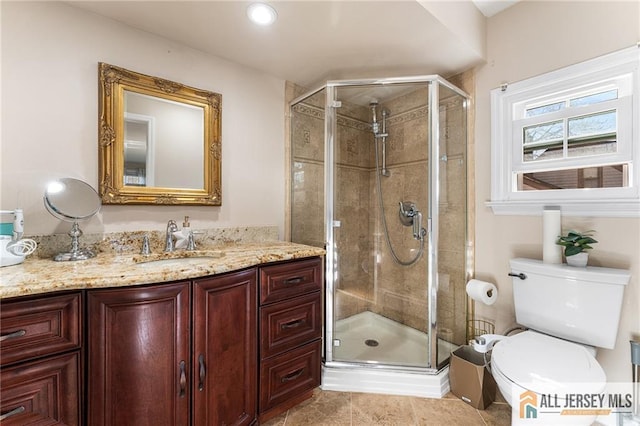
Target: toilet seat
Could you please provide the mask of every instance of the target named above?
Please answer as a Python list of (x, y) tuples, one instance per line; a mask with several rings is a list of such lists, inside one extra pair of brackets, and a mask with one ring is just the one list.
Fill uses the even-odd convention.
[(539, 394), (592, 393), (599, 393), (603, 391), (606, 384), (606, 376), (601, 366), (584, 346), (532, 331), (527, 331), (499, 341), (493, 348), (491, 360), (492, 368), (498, 370), (499, 374), (511, 382), (521, 387)]

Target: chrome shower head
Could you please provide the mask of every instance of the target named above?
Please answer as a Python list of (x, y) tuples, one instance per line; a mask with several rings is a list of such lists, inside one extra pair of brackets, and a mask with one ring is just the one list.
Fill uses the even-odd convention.
[(369, 104), (372, 114), (372, 130), (374, 134), (378, 134), (379, 132), (379, 125), (377, 121), (377, 108), (378, 104), (377, 100), (372, 100)]

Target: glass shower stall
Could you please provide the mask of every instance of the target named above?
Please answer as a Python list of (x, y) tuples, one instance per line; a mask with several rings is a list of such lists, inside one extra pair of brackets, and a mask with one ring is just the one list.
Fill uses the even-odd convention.
[[(451, 350), (465, 343), (467, 322), (465, 285), (470, 275), (470, 248), (467, 237), (467, 116), (468, 94), (436, 75), (391, 79), (332, 81), (295, 99), (290, 105), (291, 167), (291, 194), (290, 229), (291, 241), (326, 248), (323, 384), (337, 390), (358, 390), (357, 380), (367, 381), (367, 374), (426, 376), (441, 374), (448, 361)], [(401, 393), (381, 387), (380, 392)], [(426, 391), (414, 393), (435, 396)]]

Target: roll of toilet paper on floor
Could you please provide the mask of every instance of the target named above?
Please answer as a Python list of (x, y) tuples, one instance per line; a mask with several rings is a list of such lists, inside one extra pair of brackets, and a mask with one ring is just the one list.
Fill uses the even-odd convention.
[(487, 305), (491, 305), (495, 303), (498, 296), (498, 292), (497, 288), (494, 284), (480, 280), (472, 279), (467, 283), (466, 287), (466, 291), (469, 296), (474, 300), (483, 303)]
[(543, 263), (556, 264), (562, 264), (562, 246), (556, 244), (556, 242), (561, 233), (561, 212), (559, 208), (545, 208), (543, 211)]

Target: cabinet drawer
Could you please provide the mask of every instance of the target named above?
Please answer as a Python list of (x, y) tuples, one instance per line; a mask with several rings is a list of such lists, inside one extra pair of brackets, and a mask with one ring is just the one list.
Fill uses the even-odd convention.
[(261, 362), (260, 388), (260, 411), (263, 412), (297, 395), (313, 389), (320, 385), (321, 355), (321, 341), (318, 340), (286, 353)]
[(321, 318), (320, 291), (314, 293), (265, 306), (260, 309), (261, 357), (266, 358), (321, 337)]
[(264, 304), (278, 301), (321, 289), (322, 285), (322, 277), (321, 262), (320, 258), (314, 258), (264, 267), (260, 269), (260, 302)]
[(80, 293), (7, 302), (0, 305), (0, 363), (4, 365), (45, 355), (53, 354), (72, 349), (79, 348), (81, 340), (81, 298)]
[(51, 425), (55, 424), (68, 425), (79, 425), (81, 417), (80, 406), (80, 368), (79, 351), (67, 354), (22, 364), (4, 369), (0, 372), (0, 404), (1, 422), (3, 426), (35, 424)]

